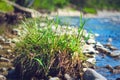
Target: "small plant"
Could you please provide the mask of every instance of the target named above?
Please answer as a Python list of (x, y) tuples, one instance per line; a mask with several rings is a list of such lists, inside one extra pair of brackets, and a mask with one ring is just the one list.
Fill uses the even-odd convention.
[[(24, 27), (23, 28), (26, 34), (24, 34), (21, 38), (21, 40), (18, 44), (17, 42), (16, 50), (18, 53), (22, 53), (25, 55), (29, 55), (27, 56), (31, 59), (30, 60), (37, 62), (40, 69), (35, 71), (40, 73), (39, 74), (47, 76), (56, 75), (61, 71), (61, 68), (67, 69), (65, 71), (65, 73), (70, 71), (69, 69), (74, 67), (74, 66), (78, 64), (81, 65), (81, 61), (84, 60), (85, 60), (85, 56), (83, 55), (81, 47), (83, 46), (83, 43), (81, 42), (83, 38), (83, 30), (85, 22), (86, 21), (82, 21), (82, 16), (81, 19), (80, 25), (77, 30), (77, 32), (73, 32), (73, 33), (77, 33), (76, 35), (74, 34), (67, 34), (68, 28), (69, 27), (64, 28), (65, 30), (65, 32), (62, 32), (63, 28), (58, 25), (58, 22), (53, 21), (55, 20), (49, 21), (51, 20), (46, 19), (46, 22), (47, 26), (43, 27), (40, 26), (41, 22), (40, 19), (31, 20), (27, 22), (22, 22), (24, 23)], [(16, 65), (21, 63), (21, 64), (26, 66), (28, 65), (24, 64), (25, 58), (23, 57), (18, 61), (17, 59), (17, 63), (15, 60), (15, 67)], [(24, 72), (24, 74), (27, 74), (29, 72)], [(59, 30), (61, 30), (61, 33), (58, 33)], [(33, 67), (34, 65), (30, 63), (32, 66)], [(54, 70), (54, 74), (53, 72), (50, 72)], [(42, 73), (39, 71), (43, 71)], [(59, 21), (58, 18), (57, 21)], [(63, 73), (62, 71), (61, 75)], [(20, 62), (23, 61), (22, 63)], [(32, 58), (31, 56), (32, 54)]]

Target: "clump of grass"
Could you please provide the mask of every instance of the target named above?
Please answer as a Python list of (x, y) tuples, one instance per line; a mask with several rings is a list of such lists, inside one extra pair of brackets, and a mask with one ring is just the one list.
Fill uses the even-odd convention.
[[(67, 34), (67, 33), (61, 34), (57, 32), (59, 30), (57, 29), (63, 28), (59, 26), (58, 23), (58, 18), (56, 23), (54, 20), (49, 21), (51, 20), (46, 19), (46, 22), (47, 26), (43, 27), (40, 26), (41, 22), (40, 23), (40, 19), (34, 19), (27, 22), (22, 22), (24, 23), (24, 27), (23, 28), (26, 34), (24, 34), (21, 38), (21, 40), (18, 44), (17, 42), (16, 51), (17, 52), (21, 54), (22, 52), (22, 56), (20, 55), (15, 61), (15, 65), (18, 69), (18, 65), (20, 66), (19, 69), (21, 69), (22, 67), (23, 72), (21, 72), (22, 75), (31, 76), (29, 75), (35, 76), (39, 76), (39, 78), (44, 78), (46, 76), (55, 76), (61, 73), (62, 74), (69, 72), (70, 73), (74, 73), (74, 75), (72, 74), (75, 78), (77, 72), (76, 71), (74, 67), (80, 71), (81, 71), (81, 67), (80, 69), (81, 63), (84, 59), (85, 61), (85, 56), (83, 55), (81, 47), (83, 46), (83, 43), (81, 42), (83, 39), (83, 28), (85, 23), (86, 22), (81, 20), (80, 25), (77, 30), (77, 34)], [(30, 69), (34, 69), (33, 72), (29, 72)], [(69, 27), (66, 27), (66, 33)], [(26, 65), (26, 61), (30, 63), (28, 63)], [(54, 28), (54, 30), (52, 29)], [(62, 31), (60, 32), (62, 33)], [(44, 77), (42, 77), (43, 75)], [(54, 24), (54, 27), (53, 26)], [(25, 57), (26, 56), (28, 57)], [(24, 70), (23, 68), (24, 67)], [(72, 72), (73, 71), (75, 72)], [(32, 75), (33, 74), (35, 75)]]

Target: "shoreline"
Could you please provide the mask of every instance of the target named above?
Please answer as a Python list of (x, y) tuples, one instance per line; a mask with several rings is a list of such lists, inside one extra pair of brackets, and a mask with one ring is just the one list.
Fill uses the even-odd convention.
[(47, 15), (50, 16), (56, 16), (54, 15), (62, 16), (66, 16), (75, 17), (73, 16), (79, 17), (81, 15), (86, 18), (102, 18), (107, 17), (108, 18), (114, 16), (120, 16), (120, 12), (119, 11), (115, 11), (109, 10), (111, 11), (107, 10), (100, 10), (102, 11), (98, 10), (97, 13), (98, 14), (89, 14), (91, 13), (83, 14), (85, 13), (78, 11), (80, 10), (76, 10), (64, 9), (59, 9), (55, 12), (51, 12), (51, 13)]

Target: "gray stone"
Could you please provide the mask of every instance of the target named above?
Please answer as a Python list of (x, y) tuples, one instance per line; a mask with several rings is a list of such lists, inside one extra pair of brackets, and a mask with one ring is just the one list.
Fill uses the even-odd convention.
[(109, 56), (116, 57), (120, 56), (120, 50), (115, 50), (117, 51), (113, 51), (109, 54), (111, 55)]
[(86, 80), (107, 80), (105, 77), (98, 73), (94, 70), (90, 68), (89, 68), (84, 72), (83, 77), (83, 79)]
[(5, 76), (1, 75), (0, 76), (0, 80), (7, 80)]

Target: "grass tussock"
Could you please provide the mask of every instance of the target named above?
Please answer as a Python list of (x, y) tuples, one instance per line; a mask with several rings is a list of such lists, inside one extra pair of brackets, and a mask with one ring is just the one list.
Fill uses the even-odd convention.
[(63, 78), (65, 77), (63, 77), (65, 73), (69, 73), (73, 77), (77, 79), (79, 75), (80, 78), (80, 72), (82, 71), (81, 66), (82, 68), (81, 63), (84, 59), (85, 61), (85, 56), (83, 55), (82, 50), (83, 42), (82, 44), (83, 36), (83, 29), (85, 22), (84, 20), (83, 22), (81, 17), (80, 25), (77, 30), (77, 32), (72, 32), (77, 34), (67, 34), (68, 32), (69, 27), (64, 28), (65, 32), (58, 33), (58, 31), (63, 30), (63, 28), (58, 25), (58, 18), (56, 23), (54, 20), (50, 20), (46, 19), (45, 24), (46, 22), (46, 26), (42, 27), (41, 24), (42, 23), (41, 19), (33, 19), (26, 22), (22, 22), (24, 23), (23, 29), (24, 29), (23, 33), (24, 33), (21, 37), (20, 36), (21, 40), (20, 42), (16, 44), (16, 47), (15, 52), (20, 54), (20, 56), (18, 56), (14, 62), (16, 69), (20, 74), (21, 77), (24, 78), (28, 78), (36, 77), (40, 79), (44, 79), (49, 77), (47, 76), (58, 76)]

